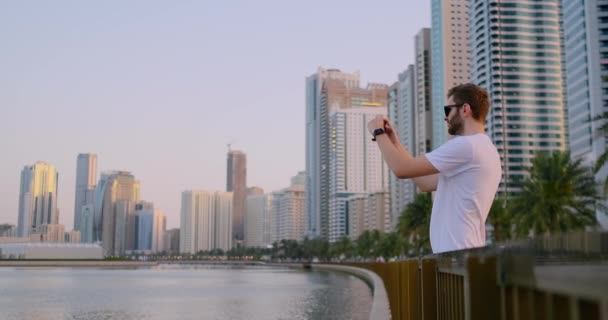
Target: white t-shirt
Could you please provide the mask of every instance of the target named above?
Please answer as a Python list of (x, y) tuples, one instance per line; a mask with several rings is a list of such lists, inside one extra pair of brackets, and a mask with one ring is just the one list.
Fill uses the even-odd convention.
[(439, 172), (438, 184), (433, 204), (430, 226), (430, 240), (432, 249), (434, 253), (484, 246), (485, 242), (485, 222), (500, 182), (502, 173), (500, 157), (495, 146), (486, 134), (477, 134), (466, 136), (459, 136), (450, 140), (435, 150), (425, 155), (430, 162)]

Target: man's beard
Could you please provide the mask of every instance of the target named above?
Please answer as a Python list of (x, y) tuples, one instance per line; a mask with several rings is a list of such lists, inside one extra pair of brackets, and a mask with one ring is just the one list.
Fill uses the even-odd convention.
[(450, 120), (448, 120), (448, 133), (451, 135), (461, 135), (464, 131), (464, 125), (462, 119), (458, 113)]

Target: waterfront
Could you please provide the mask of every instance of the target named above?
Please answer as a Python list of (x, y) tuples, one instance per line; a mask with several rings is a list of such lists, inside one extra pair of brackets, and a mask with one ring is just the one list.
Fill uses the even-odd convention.
[(0, 309), (5, 319), (26, 319), (31, 320), (56, 319), (368, 319), (371, 306), (371, 289), (361, 280), (348, 274), (283, 268), (259, 267), (225, 267), (160, 265), (153, 267), (130, 269), (78, 268), (16, 268), (12, 267), (0, 268)]

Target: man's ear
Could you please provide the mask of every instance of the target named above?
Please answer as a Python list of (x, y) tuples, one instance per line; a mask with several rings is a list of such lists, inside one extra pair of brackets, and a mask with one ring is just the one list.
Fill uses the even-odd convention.
[(464, 110), (465, 114), (470, 116), (471, 117), (473, 116), (471, 107), (468, 103), (464, 103), (463, 108), (463, 112)]

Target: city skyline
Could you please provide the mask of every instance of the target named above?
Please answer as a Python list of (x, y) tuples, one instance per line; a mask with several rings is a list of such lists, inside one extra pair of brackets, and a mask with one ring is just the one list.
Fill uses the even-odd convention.
[[(0, 37), (8, 49), (0, 51), (0, 148), (4, 156), (0, 168), (0, 223), (17, 224), (19, 181), (19, 171), (27, 164), (43, 161), (53, 164), (60, 174), (58, 205), (61, 223), (69, 230), (73, 229), (76, 171), (76, 156), (80, 153), (93, 153), (98, 155), (97, 172), (117, 170), (131, 171), (141, 182), (141, 198), (151, 201), (167, 215), (167, 228), (179, 227), (180, 194), (183, 190), (196, 189), (221, 190), (225, 188), (225, 155), (227, 142), (247, 154), (248, 186), (260, 186), (269, 191), (279, 190), (287, 186), (293, 174), (305, 169), (304, 79), (320, 66), (352, 72), (358, 70), (365, 75), (363, 82), (392, 83), (397, 73), (413, 60), (412, 38), (418, 29), (430, 26), (430, 4), (421, 4), (417, 10), (407, 10), (408, 4), (397, 1), (387, 1), (368, 4), (338, 1), (327, 4), (321, 1), (304, 3), (158, 4), (84, 4), (72, 3), (59, 6), (43, 3), (0, 3)], [(382, 45), (360, 46), (360, 37), (378, 40)], [(349, 7), (349, 16), (343, 15), (344, 5)], [(340, 17), (340, 27), (336, 27), (335, 17)]]
[(0, 2), (0, 247), (0, 308), (4, 318), (169, 318), (258, 319), (289, 318), (385, 319), (436, 318), (485, 319), (531, 317), (586, 319), (608, 319), (608, 208), (608, 0), (572, 0), (280, 1), (81, 1)]

